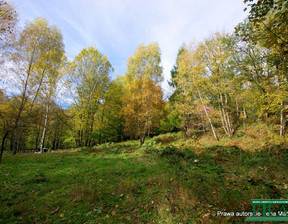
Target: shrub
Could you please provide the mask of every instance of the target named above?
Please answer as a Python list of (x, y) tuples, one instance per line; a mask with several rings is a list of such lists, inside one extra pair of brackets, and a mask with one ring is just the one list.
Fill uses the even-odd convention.
[(193, 160), (197, 158), (196, 153), (190, 149), (186, 149), (183, 151), (184, 155), (184, 159), (187, 160)]
[(167, 134), (160, 135), (155, 138), (156, 143), (166, 144), (174, 141), (178, 139), (178, 138), (177, 134), (169, 133)]
[(237, 139), (238, 138), (242, 138), (241, 137), (245, 136), (245, 132), (241, 131), (240, 132), (236, 134)]
[(150, 154), (157, 153), (158, 151), (157, 145), (156, 141), (150, 141), (152, 142), (147, 142), (142, 145), (141, 147), (146, 154)]
[(242, 151), (243, 153), (243, 150), (237, 146), (232, 146), (226, 147), (228, 146), (214, 145), (216, 146), (208, 147), (207, 150), (209, 151), (213, 151), (211, 152), (215, 151), (222, 154), (237, 155), (239, 155)]
[(287, 164), (288, 162), (288, 147), (282, 147), (284, 148), (280, 148), (279, 151), (279, 156), (282, 161)]
[(168, 146), (164, 148), (161, 154), (161, 156), (173, 155), (174, 154), (180, 150), (176, 147), (174, 146)]

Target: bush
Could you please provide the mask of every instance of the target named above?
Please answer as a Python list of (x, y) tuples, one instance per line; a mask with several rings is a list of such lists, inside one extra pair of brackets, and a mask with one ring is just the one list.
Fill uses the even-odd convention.
[(236, 134), (237, 139), (238, 138), (242, 138), (241, 137), (245, 136), (245, 132), (241, 131), (240, 132)]
[(193, 160), (193, 161), (197, 158), (198, 158), (195, 152), (189, 149), (186, 149), (183, 151), (184, 155), (184, 159), (187, 160)]
[(173, 155), (174, 154), (180, 150), (176, 147), (174, 146), (168, 146), (164, 148), (161, 154), (161, 156)]
[(147, 142), (142, 145), (141, 147), (146, 154), (150, 154), (157, 153), (158, 151), (157, 145), (156, 141), (150, 141), (152, 142)]
[(84, 146), (80, 148), (81, 150), (81, 152), (86, 152), (90, 151), (91, 148), (86, 146)]
[(237, 146), (232, 146), (226, 147), (228, 146), (214, 145), (216, 146), (208, 147), (207, 150), (209, 151), (216, 152), (222, 155), (234, 155), (238, 156), (239, 154), (243, 152), (243, 150)]
[(106, 149), (114, 147), (115, 143), (113, 142), (107, 142), (102, 144), (98, 146), (97, 147), (97, 148), (101, 148)]
[(165, 144), (175, 141), (180, 138), (181, 138), (181, 131), (179, 135), (179, 133), (170, 133), (159, 135), (158, 136), (154, 138), (157, 144), (158, 143)]
[(279, 151), (279, 156), (282, 161), (287, 164), (288, 162), (288, 147), (282, 147), (284, 148), (280, 148)]

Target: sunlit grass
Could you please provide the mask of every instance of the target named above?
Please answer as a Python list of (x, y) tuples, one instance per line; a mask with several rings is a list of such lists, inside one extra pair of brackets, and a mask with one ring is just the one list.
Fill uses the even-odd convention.
[(143, 223), (221, 223), (242, 222), (245, 218), (216, 216), (216, 211), (252, 211), (251, 198), (288, 198), (287, 177), (288, 154), (285, 146), (278, 145), (277, 150), (265, 147), (254, 150), (244, 150), (233, 145), (225, 146), (230, 140), (222, 140), (223, 145), (218, 144), (205, 147), (201, 142), (192, 138), (188, 139), (176, 138), (170, 141), (173, 135), (163, 135), (148, 140), (143, 146), (139, 146), (139, 141), (129, 141), (116, 144), (105, 144), (89, 148), (59, 151), (53, 153), (39, 154), (21, 154), (15, 155), (5, 154), (4, 163), (0, 165), (0, 223), (7, 223)]

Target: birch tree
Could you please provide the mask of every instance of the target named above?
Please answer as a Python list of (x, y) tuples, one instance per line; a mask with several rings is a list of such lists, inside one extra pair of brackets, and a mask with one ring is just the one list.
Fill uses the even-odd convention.
[(90, 146), (93, 142), (95, 115), (100, 106), (103, 102), (105, 93), (106, 93), (110, 82), (110, 75), (113, 70), (112, 66), (105, 55), (101, 54), (98, 50), (92, 47), (88, 47), (87, 49), (83, 49), (75, 58), (69, 67), (69, 88), (74, 101), (72, 108), (72, 113), (74, 114), (76, 145), (79, 146), (83, 145)]
[(34, 22), (27, 24), (21, 34), (16, 47), (17, 50), (14, 55), (15, 66), (16, 70), (14, 72), (17, 82), (18, 90), (20, 93), (17, 97), (18, 101), (17, 114), (15, 118), (11, 144), (11, 148), (16, 154), (17, 146), (17, 142), (24, 130), (20, 131), (19, 127), (24, 127), (25, 123), (22, 114), (24, 110), (29, 114), (32, 110), (36, 101), (39, 97), (40, 92), (43, 85), (43, 81), (48, 77), (55, 74), (57, 67), (63, 56), (64, 50), (63, 40), (61, 32), (56, 26), (50, 26), (45, 18), (36, 18)]
[(206, 88), (206, 92), (212, 100), (211, 102), (214, 104), (215, 108), (218, 108), (221, 120), (222, 126), (226, 134), (231, 138), (235, 130), (233, 126), (235, 122), (233, 120), (233, 113), (235, 97), (232, 84), (236, 75), (232, 65), (232, 57), (235, 53), (234, 51), (233, 44), (229, 42), (232, 41), (231, 37), (225, 34), (216, 33), (201, 43), (196, 53), (201, 57), (205, 67), (205, 73), (207, 80), (208, 87)]
[(201, 60), (200, 56), (198, 53), (197, 45), (192, 45), (179, 57), (179, 75), (175, 79), (182, 89), (182, 96), (185, 98), (189, 97), (189, 102), (193, 104), (196, 105), (194, 101), (197, 99), (199, 99), (201, 103), (204, 110), (205, 115), (208, 121), (215, 139), (218, 140), (218, 136), (216, 132), (215, 128), (208, 110), (207, 109), (207, 103), (210, 103), (204, 97), (205, 91), (203, 91), (207, 88), (207, 78), (205, 77), (206, 71), (205, 65)]
[(146, 135), (150, 135), (154, 127), (159, 126), (160, 121), (159, 117), (161, 109), (164, 105), (162, 99), (162, 91), (159, 85), (162, 80), (162, 71), (159, 45), (155, 43), (146, 46), (140, 45), (136, 50), (133, 57), (132, 55), (128, 60), (127, 65), (126, 80), (124, 85), (123, 108), (122, 112), (125, 120), (125, 131), (136, 138), (140, 138), (140, 144), (144, 144)]

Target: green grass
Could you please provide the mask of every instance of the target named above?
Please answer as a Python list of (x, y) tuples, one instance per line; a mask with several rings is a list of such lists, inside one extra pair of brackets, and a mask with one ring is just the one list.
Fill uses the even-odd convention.
[(3, 162), (0, 166), (0, 223), (146, 223), (238, 223), (243, 221), (245, 217), (222, 217), (216, 215), (217, 211), (252, 211), (251, 199), (257, 198), (272, 199), (288, 198), (287, 182), (288, 148), (279, 147), (277, 156), (273, 151), (264, 149), (251, 152), (242, 150), (237, 147), (214, 146), (206, 148), (177, 147), (171, 143), (156, 143), (151, 138), (144, 147), (140, 147), (138, 142), (132, 141), (115, 144), (108, 144), (76, 151), (65, 151), (61, 153), (33, 154), (4, 155)]

